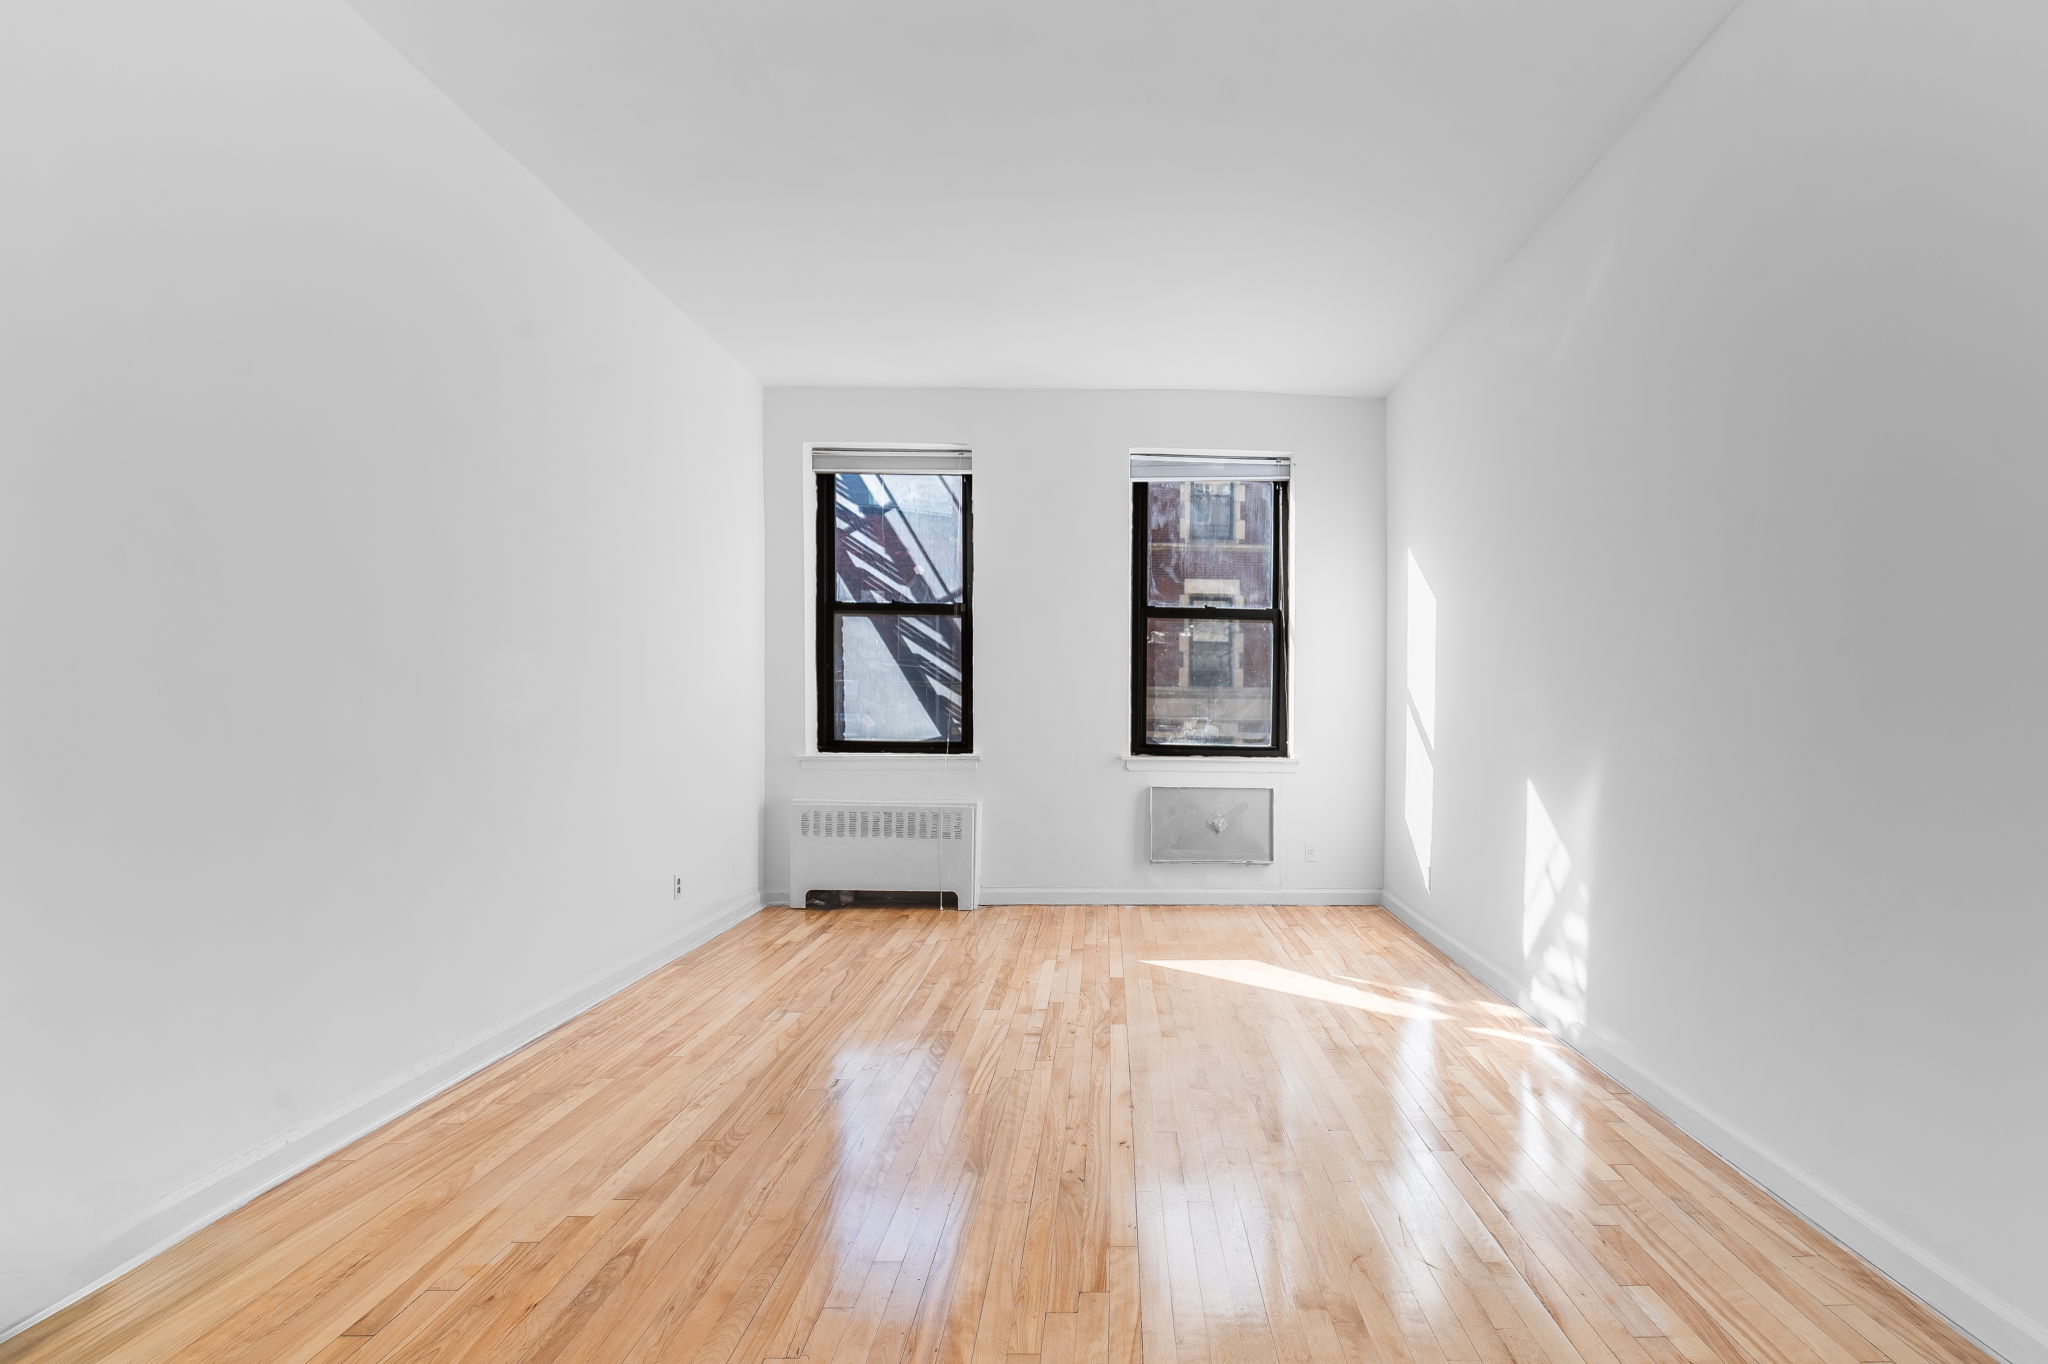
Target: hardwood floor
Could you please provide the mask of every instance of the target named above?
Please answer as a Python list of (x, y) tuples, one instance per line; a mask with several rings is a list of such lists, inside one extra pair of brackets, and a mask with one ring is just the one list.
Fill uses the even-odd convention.
[(1046, 1364), (1091, 1361), (1349, 1361), (1482, 1364), (1945, 1364), (1986, 1359), (1934, 1316), (1664, 1123), (1379, 910), (1296, 908), (992, 908), (976, 913), (770, 910), (291, 1181), (0, 1349), (0, 1361), (488, 1364), (929, 1360)]

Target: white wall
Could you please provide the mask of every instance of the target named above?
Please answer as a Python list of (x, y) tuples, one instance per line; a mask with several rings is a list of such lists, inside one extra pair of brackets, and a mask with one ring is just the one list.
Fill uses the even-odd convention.
[[(2042, 1013), (2042, 828), (2048, 817), (2047, 535), (2048, 209), (2048, 8), (1989, 0), (1769, 0), (1740, 10), (1398, 390), (1391, 403), (1390, 885), (1403, 909), (1806, 1212), (2012, 1359), (2048, 1359), (2048, 1197), (2038, 1176), (2048, 1109)], [(1409, 647), (1409, 556), (1436, 599), (1433, 764), (1408, 762), (1408, 677), (1431, 661)], [(1426, 884), (1405, 813), (1413, 785), (1434, 856)]]
[[(766, 463), (769, 701), (764, 885), (787, 892), (784, 797), (983, 800), (985, 897), (992, 902), (1371, 900), (1381, 883), (1383, 540), (1382, 404), (1358, 399), (1173, 391), (773, 389), (767, 394)], [(812, 531), (802, 465), (805, 442), (959, 443), (972, 447), (975, 467), (976, 739), (981, 765), (969, 771), (886, 771), (828, 756), (802, 761), (811, 644), (803, 616), (809, 585), (798, 553)], [(1288, 451), (1295, 455), (1293, 671), (1295, 768), (1278, 770), (1237, 759), (1175, 760), (1177, 770), (1129, 771), (1130, 534), (1129, 450), (1145, 446)], [(1272, 867), (1153, 866), (1142, 851), (1145, 790), (1151, 785), (1245, 784), (1275, 786), (1280, 860)], [(1319, 861), (1303, 862), (1302, 844), (1318, 841)]]
[(0, 293), (0, 1063), (0, 1327), (36, 1312), (647, 964), (755, 900), (760, 787), (759, 388), (340, 4), (329, 0), (67, 0), (8, 6), (0, 19), (0, 152), (7, 206)]

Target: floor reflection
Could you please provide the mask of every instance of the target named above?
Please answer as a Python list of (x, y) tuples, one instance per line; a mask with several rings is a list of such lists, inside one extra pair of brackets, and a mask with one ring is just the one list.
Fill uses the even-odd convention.
[[(241, 1364), (415, 1361), (1060, 1364), (1243, 1360), (1420, 1364), (1636, 1364), (1818, 1358), (1849, 1364), (1901, 1355), (1938, 1364), (1989, 1364), (1934, 1317), (1710, 1157), (1380, 911), (1258, 907), (1017, 907), (962, 913), (768, 911), (0, 1348), (5, 1364), (111, 1359)], [(1572, 908), (1570, 873), (1541, 838), (1529, 947), (1541, 955)]]

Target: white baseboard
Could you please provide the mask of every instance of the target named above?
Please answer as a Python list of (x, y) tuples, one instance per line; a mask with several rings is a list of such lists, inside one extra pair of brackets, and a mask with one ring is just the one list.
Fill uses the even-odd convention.
[[(1224, 905), (1377, 906), (1380, 892), (1372, 889), (1322, 889), (1300, 890), (1259, 889), (1206, 890), (1145, 888), (1092, 888), (984, 887), (979, 895), (981, 905)], [(786, 892), (772, 892), (767, 904), (788, 905)]]
[(981, 892), (982, 905), (1226, 905), (1367, 906), (1379, 904), (1380, 891), (1372, 889), (1309, 889), (1243, 888), (1237, 889), (984, 887)]
[(52, 1305), (0, 1330), (0, 1342), (69, 1306), (308, 1167), (582, 1013), (774, 902), (756, 893), (731, 901), (622, 963), (593, 974), (512, 1019), (479, 1032), (247, 1151), (170, 1193), (109, 1233), (98, 1259), (115, 1261), (112, 1267)]
[[(1937, 1312), (1991, 1354), (2015, 1364), (2048, 1364), (2048, 1329), (1821, 1180), (1783, 1158), (1759, 1140), (1714, 1115), (1682, 1091), (1656, 1077), (1622, 1045), (1596, 1027), (1587, 1026), (1576, 1038), (1559, 1036), (1591, 1064), (1631, 1090), (1679, 1128), (1724, 1159), (1762, 1189), (1872, 1265)], [(1389, 892), (1379, 902), (1400, 920), (1502, 996), (1541, 1020), (1517, 980), (1434, 920)]]

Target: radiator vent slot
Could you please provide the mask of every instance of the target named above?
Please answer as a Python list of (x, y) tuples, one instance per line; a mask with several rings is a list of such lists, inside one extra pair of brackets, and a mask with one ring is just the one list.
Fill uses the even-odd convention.
[(968, 812), (964, 808), (932, 807), (867, 808), (850, 806), (807, 806), (798, 806), (797, 836), (806, 839), (892, 839), (962, 841), (968, 837)]

